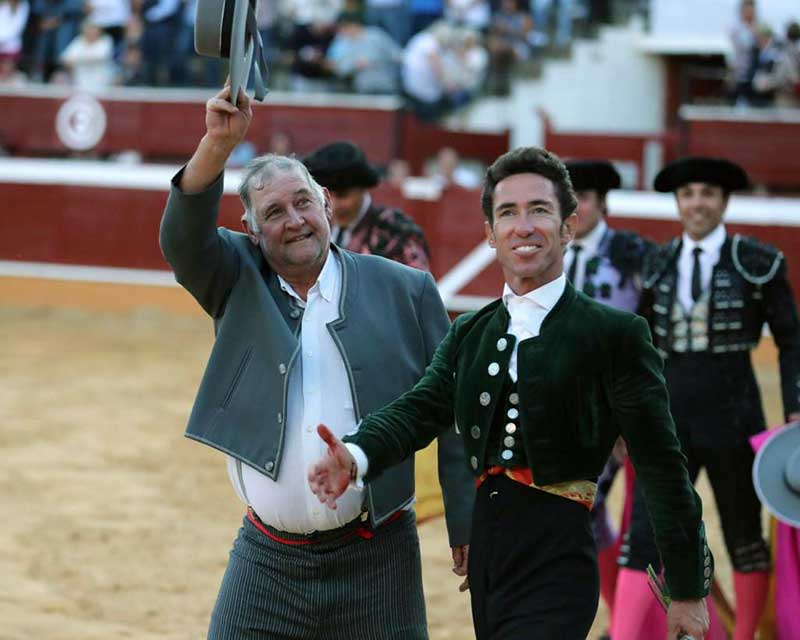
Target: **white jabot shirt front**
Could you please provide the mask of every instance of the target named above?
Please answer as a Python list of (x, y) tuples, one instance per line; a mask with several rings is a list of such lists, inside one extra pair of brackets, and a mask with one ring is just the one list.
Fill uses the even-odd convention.
[(578, 255), (575, 276), (575, 282), (572, 283), (576, 290), (581, 291), (584, 284), (586, 263), (597, 254), (600, 243), (608, 228), (607, 223), (602, 218), (595, 227), (581, 239), (574, 239), (568, 246), (567, 252), (564, 257), (564, 271), (569, 273), (572, 262), (575, 258), (573, 247), (577, 245), (581, 246), (581, 250)]
[(548, 283), (521, 296), (514, 293), (507, 283), (505, 284), (502, 299), (508, 310), (510, 318), (507, 332), (517, 338), (508, 364), (509, 375), (513, 381), (517, 382), (517, 369), (518, 347), (519, 343), (526, 339), (538, 336), (544, 319), (554, 307), (563, 294), (566, 286), (566, 276), (562, 273), (559, 277)]
[(710, 233), (706, 237), (699, 241), (692, 240), (684, 231), (682, 238), (682, 246), (678, 261), (678, 300), (685, 311), (689, 313), (695, 304), (691, 294), (691, 287), (694, 259), (693, 251), (695, 247), (699, 247), (703, 250), (699, 255), (702, 292), (707, 291), (710, 285), (713, 268), (719, 261), (721, 249), (726, 237), (726, 231), (724, 225), (720, 224)]
[[(357, 216), (348, 226), (343, 228), (338, 225), (331, 226), (331, 238), (333, 238), (337, 245), (343, 248), (349, 244), (353, 230), (365, 215), (371, 204), (372, 200), (369, 193), (365, 193), (361, 207)], [(342, 231), (341, 238), (339, 238), (340, 231)]]
[(308, 291), (307, 300), (303, 301), (286, 281), (279, 277), (281, 287), (304, 311), (301, 323), (300, 338), (301, 353), (289, 371), (284, 443), (279, 476), (274, 480), (231, 457), (228, 458), (228, 472), (232, 483), (241, 500), (252, 507), (262, 521), (282, 531), (304, 534), (338, 528), (356, 518), (361, 512), (362, 492), (351, 487), (337, 502), (337, 510), (332, 510), (321, 504), (310, 490), (307, 480), (308, 468), (325, 454), (326, 446), (316, 432), (318, 423), (325, 423), (339, 438), (354, 430), (356, 424), (352, 393), (344, 361), (326, 325), (339, 318), (339, 303), (342, 292), (342, 267), (334, 251), (329, 251), (328, 257), (315, 284)]

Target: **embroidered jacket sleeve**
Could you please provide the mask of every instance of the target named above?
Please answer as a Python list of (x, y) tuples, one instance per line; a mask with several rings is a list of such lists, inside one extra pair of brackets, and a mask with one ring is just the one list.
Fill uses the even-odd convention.
[(363, 225), (359, 225), (354, 232), (354, 243), (362, 247), (361, 251), (382, 256), (409, 266), (426, 271), (430, 271), (430, 251), (423, 231), (413, 220), (400, 211), (392, 208), (385, 208), (373, 216), (366, 216)]
[(779, 352), (782, 394), (785, 417), (800, 410), (800, 327), (795, 300), (787, 275), (785, 259), (781, 256), (780, 264), (774, 277), (762, 287), (764, 315)]

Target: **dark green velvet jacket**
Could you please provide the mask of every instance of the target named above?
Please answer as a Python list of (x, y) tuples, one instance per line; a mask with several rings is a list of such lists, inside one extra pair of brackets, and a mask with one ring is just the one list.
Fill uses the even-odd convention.
[[(623, 435), (646, 498), (673, 598), (692, 599), (707, 595), (713, 563), (705, 541), (701, 502), (690, 483), (669, 410), (661, 359), (652, 344), (647, 325), (643, 318), (597, 303), (567, 284), (564, 294), (542, 324), (540, 336), (520, 342), (518, 357), (518, 386), (523, 443), (535, 482), (540, 486), (581, 479), (596, 481), (618, 435)], [(444, 426), (455, 422), (465, 442), (469, 466), (476, 476), (485, 468), (487, 438), (515, 340), (507, 331), (510, 316), (499, 299), (475, 313), (462, 315), (455, 321), (418, 385), (389, 405), (363, 419), (357, 433), (344, 439), (363, 448), (369, 461), (367, 481), (427, 445)]]

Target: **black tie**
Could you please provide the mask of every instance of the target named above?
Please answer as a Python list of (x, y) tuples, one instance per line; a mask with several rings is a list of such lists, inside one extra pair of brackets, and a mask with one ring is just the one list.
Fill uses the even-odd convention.
[(347, 227), (339, 226), (337, 230), (334, 242), (338, 246), (344, 248), (342, 244)]
[(693, 265), (691, 283), (691, 295), (694, 302), (698, 301), (702, 294), (701, 274), (700, 255), (703, 250), (700, 246), (693, 249)]
[(573, 244), (571, 248), (573, 252), (573, 259), (568, 270), (567, 274), (567, 278), (574, 286), (579, 254), (582, 249), (582, 246), (578, 244)]

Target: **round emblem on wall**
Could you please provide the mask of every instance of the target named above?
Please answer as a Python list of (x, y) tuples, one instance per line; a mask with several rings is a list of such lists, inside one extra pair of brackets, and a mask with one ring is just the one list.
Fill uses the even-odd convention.
[(107, 118), (103, 106), (94, 98), (88, 95), (78, 95), (70, 98), (63, 103), (56, 114), (56, 132), (60, 141), (68, 148), (75, 151), (84, 151), (94, 148), (101, 140), (106, 130)]

